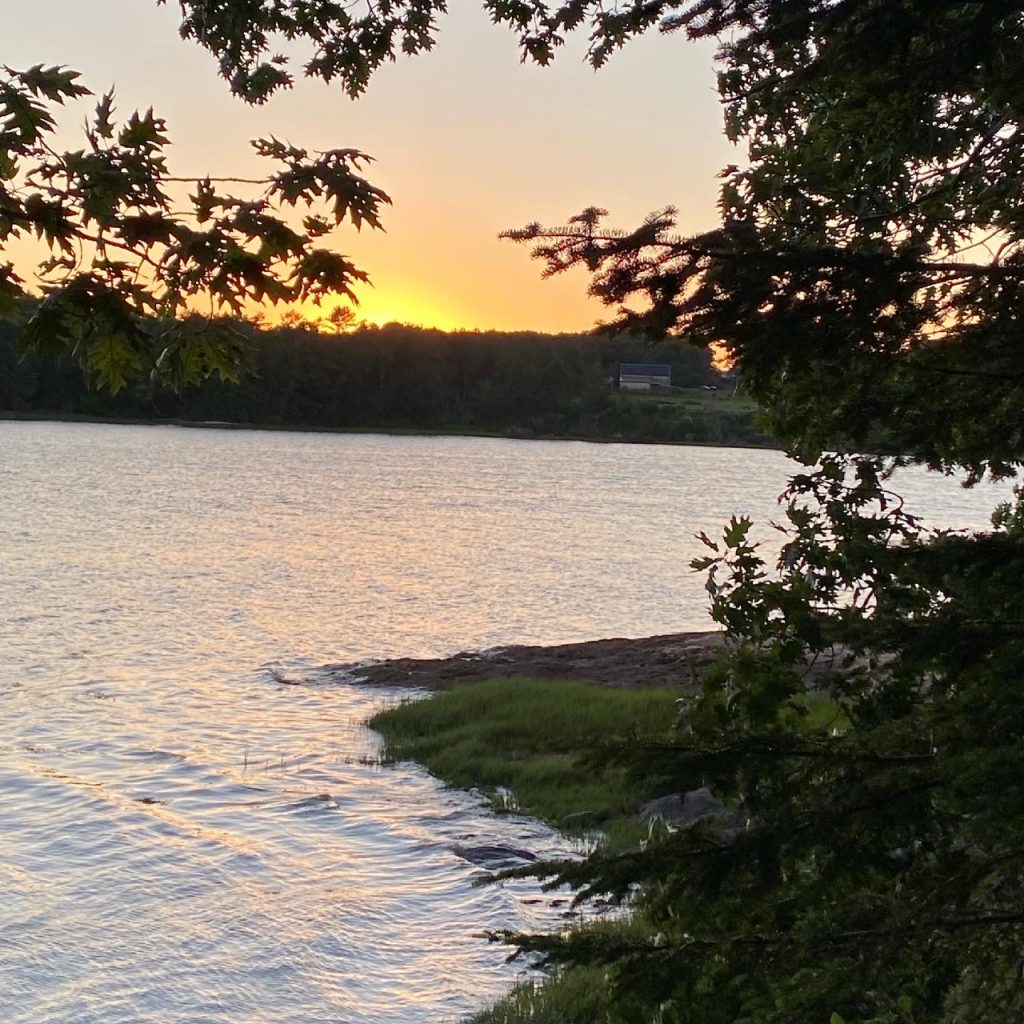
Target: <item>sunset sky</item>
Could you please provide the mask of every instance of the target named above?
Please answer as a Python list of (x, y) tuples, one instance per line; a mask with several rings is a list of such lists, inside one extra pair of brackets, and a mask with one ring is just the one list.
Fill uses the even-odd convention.
[[(441, 24), (440, 43), (432, 53), (402, 60), (379, 71), (365, 97), (352, 103), (337, 88), (306, 80), (261, 108), (249, 108), (230, 95), (209, 53), (179, 39), (177, 4), (157, 7), (154, 0), (35, 0), (6, 13), (2, 61), (13, 68), (58, 63), (74, 67), (94, 93), (116, 85), (119, 113), (150, 106), (167, 119), (174, 146), (174, 174), (259, 176), (270, 166), (250, 153), (248, 139), (272, 135), (312, 149), (356, 147), (377, 158), (367, 177), (390, 193), (395, 205), (384, 212), (387, 234), (341, 229), (330, 242), (370, 273), (375, 287), (361, 289), (358, 315), (376, 323), (396, 319), (445, 328), (585, 330), (605, 313), (587, 294), (584, 273), (544, 281), (523, 248), (496, 239), (497, 232), (535, 220), (555, 225), (592, 203), (608, 209), (615, 224), (630, 228), (652, 209), (678, 205), (684, 232), (714, 226), (717, 170), (737, 157), (722, 135), (710, 45), (689, 44), (682, 35), (644, 38), (617, 56), (598, 74), (582, 63), (583, 39), (575, 41), (548, 69), (522, 64), (511, 32), (492, 25), (474, 0), (459, 0)], [(85, 110), (71, 113), (69, 127), (80, 126)], [(23, 250), (19, 269), (25, 274), (32, 253)]]

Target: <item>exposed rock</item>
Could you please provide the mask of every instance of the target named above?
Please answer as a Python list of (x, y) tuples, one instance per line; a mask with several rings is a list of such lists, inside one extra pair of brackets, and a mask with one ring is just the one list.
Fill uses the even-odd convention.
[(679, 794), (673, 794), (650, 801), (641, 807), (640, 813), (642, 820), (662, 819), (669, 827), (684, 828), (709, 819), (715, 821), (718, 838), (731, 839), (747, 828), (747, 817), (740, 811), (729, 807), (717, 799), (706, 786)]
[(394, 659), (374, 664), (355, 666), (331, 666), (367, 684), (435, 689), (446, 689), (457, 684), (514, 676), (520, 676), (589, 681), (612, 686), (634, 688), (669, 686), (696, 688), (707, 666), (722, 645), (722, 634), (716, 631), (671, 634), (640, 639), (616, 638), (552, 646), (511, 646), (480, 652), (463, 652), (444, 659)]

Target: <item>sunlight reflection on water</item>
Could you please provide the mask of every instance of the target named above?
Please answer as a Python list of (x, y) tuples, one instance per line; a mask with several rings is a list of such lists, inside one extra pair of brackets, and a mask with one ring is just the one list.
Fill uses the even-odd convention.
[[(81, 425), (0, 423), (0, 465), (6, 502), (0, 521), (0, 733), (0, 989), (4, 1024), (414, 1022), (456, 1017), (486, 1001), (516, 977), (503, 952), (477, 937), (483, 929), (557, 923), (565, 908), (532, 901), (532, 887), (473, 888), (479, 872), (456, 848), (498, 842), (544, 854), (563, 848), (548, 831), (528, 820), (490, 817), (472, 795), (447, 791), (413, 765), (382, 769), (373, 763), (377, 739), (361, 724), (388, 694), (324, 682), (315, 669), (323, 663), (707, 627), (703, 583), (687, 569), (700, 529), (713, 535), (733, 512), (770, 519), (788, 467), (779, 453), (713, 449)], [(985, 525), (994, 497), (910, 473), (901, 487), (935, 525)]]

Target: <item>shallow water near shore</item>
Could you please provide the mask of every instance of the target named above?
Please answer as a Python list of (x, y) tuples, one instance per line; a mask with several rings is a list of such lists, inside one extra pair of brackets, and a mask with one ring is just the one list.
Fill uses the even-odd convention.
[[(5, 1024), (416, 1022), (455, 1019), (497, 996), (522, 970), (479, 936), (484, 929), (557, 925), (567, 908), (529, 885), (474, 888), (482, 869), (473, 851), (499, 845), (541, 856), (567, 847), (536, 822), (492, 815), (470, 794), (448, 791), (415, 766), (379, 767), (376, 738), (361, 723), (394, 692), (361, 689), (319, 667), (393, 656), (439, 656), (466, 649), (707, 628), (703, 582), (688, 571), (699, 529), (713, 534), (733, 512), (771, 518), (789, 466), (779, 452), (472, 439), (271, 433), (79, 424), (0, 423), (0, 474), (6, 495), (0, 525), (0, 1015)], [(936, 526), (983, 526), (997, 495), (910, 473), (901, 482), (913, 508)]]

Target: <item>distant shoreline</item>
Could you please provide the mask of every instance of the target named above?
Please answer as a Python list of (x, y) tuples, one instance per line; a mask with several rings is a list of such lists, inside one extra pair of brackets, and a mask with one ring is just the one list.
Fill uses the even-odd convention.
[(724, 441), (678, 441), (654, 439), (631, 439), (608, 437), (592, 437), (568, 434), (533, 434), (477, 430), (458, 428), (442, 429), (387, 427), (342, 427), (247, 423), (227, 421), (204, 421), (175, 418), (109, 417), (70, 413), (50, 413), (35, 411), (0, 411), (0, 422), (30, 422), (83, 423), (122, 426), (171, 426), (189, 429), (236, 430), (300, 433), (395, 436), (404, 437), (467, 437), (530, 441), (573, 441), (591, 444), (656, 445), (684, 447), (746, 449), (765, 451), (783, 451), (779, 445), (767, 443), (759, 444)]

